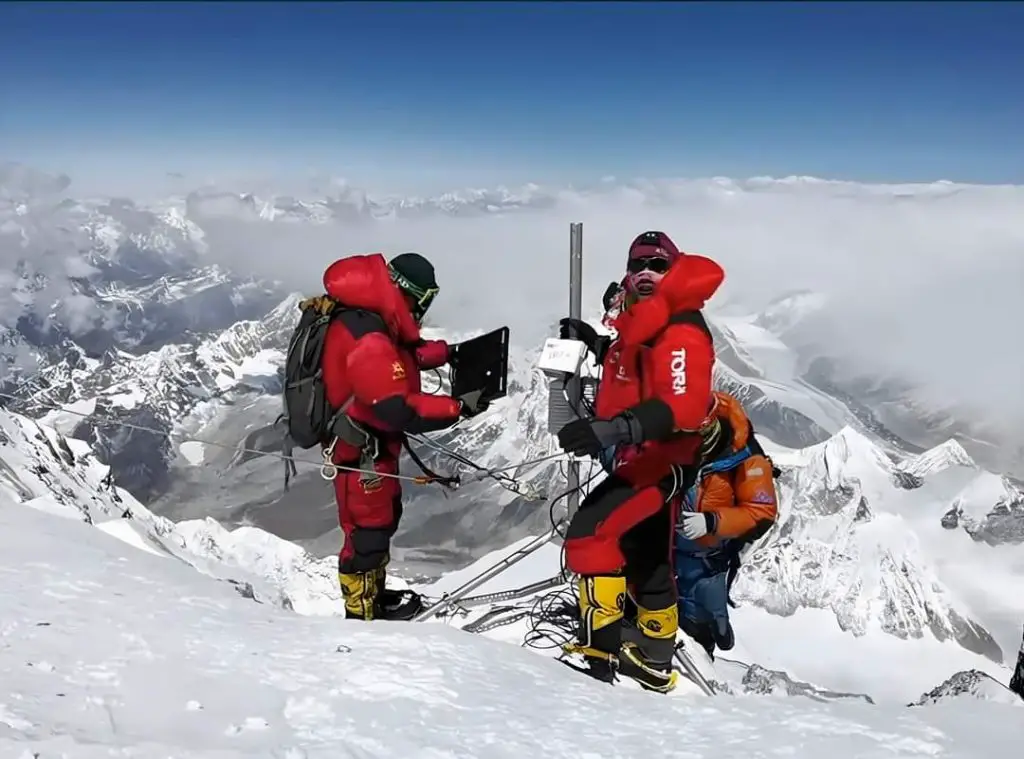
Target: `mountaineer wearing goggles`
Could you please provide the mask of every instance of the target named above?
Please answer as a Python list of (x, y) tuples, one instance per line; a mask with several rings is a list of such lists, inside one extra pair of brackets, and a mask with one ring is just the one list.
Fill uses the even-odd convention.
[(420, 333), (421, 322), (439, 291), (432, 264), (418, 253), (404, 253), (387, 262), (382, 254), (353, 255), (333, 262), (322, 277), (326, 295), (303, 302), (304, 316), (292, 339), (289, 356), (313, 355), (314, 373), (300, 361), (289, 358), (285, 396), (291, 413), (290, 429), (299, 431), (303, 448), (318, 442), (332, 463), (353, 469), (339, 470), (333, 481), (344, 545), (339, 555), (339, 576), (347, 618), (408, 620), (423, 606), (420, 597), (410, 591), (387, 590), (385, 582), (391, 542), (402, 515), (402, 482), (397, 476), (401, 450), (407, 433), (421, 433), (448, 428), (461, 418), (475, 416), (488, 408), (477, 390), (461, 398), (421, 392), (420, 371), (439, 367), (453, 360), (459, 348), (442, 340), (424, 340)]

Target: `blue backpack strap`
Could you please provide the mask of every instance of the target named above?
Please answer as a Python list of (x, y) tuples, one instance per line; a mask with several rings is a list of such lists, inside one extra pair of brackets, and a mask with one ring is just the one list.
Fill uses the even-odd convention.
[(719, 458), (707, 464), (701, 469), (700, 476), (707, 474), (729, 471), (737, 467), (753, 455), (749, 446), (745, 446), (726, 457)]

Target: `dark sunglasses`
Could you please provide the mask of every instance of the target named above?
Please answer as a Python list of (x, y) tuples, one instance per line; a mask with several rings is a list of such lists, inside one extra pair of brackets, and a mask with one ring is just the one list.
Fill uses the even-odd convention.
[(657, 274), (664, 274), (668, 269), (670, 265), (669, 261), (660, 257), (648, 257), (644, 258), (634, 258), (629, 260), (627, 266), (628, 272), (634, 274), (646, 271), (650, 271)]

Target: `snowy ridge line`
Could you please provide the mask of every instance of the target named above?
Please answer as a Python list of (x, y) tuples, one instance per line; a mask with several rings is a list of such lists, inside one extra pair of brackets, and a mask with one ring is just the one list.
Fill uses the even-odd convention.
[[(111, 426), (151, 433), (158, 436), (168, 438), (174, 437), (173, 433), (146, 426), (123, 421), (110, 416), (90, 414), (75, 411), (58, 404), (43, 402), (36, 402), (38, 406), (84, 418), (101, 420), (110, 424)], [(264, 451), (192, 437), (188, 437), (184, 442), (194, 442), (213, 447), (261, 456), (276, 458), (287, 461), (319, 466), (324, 463), (322, 459), (316, 461), (287, 455), (280, 453)], [(22, 400), (7, 393), (0, 392), (0, 398), (16, 401)], [(356, 472), (364, 471), (357, 468), (334, 465), (338, 469)], [(415, 477), (398, 475), (388, 475), (396, 478), (410, 480), (419, 480)]]
[[(111, 416), (84, 413), (50, 402), (42, 402), (36, 401), (36, 405), (53, 411), (57, 411), (82, 418), (104, 421), (112, 426), (144, 432), (170, 439), (175, 437), (174, 433), (124, 421)], [(190, 436), (181, 442), (191, 442), (240, 453), (247, 453), (321, 467), (324, 478), (332, 480), (323, 474), (325, 459), (312, 460), (284, 454), (217, 442)], [(528, 466), (561, 457), (569, 457), (566, 453), (558, 452), (511, 465), (495, 468), (481, 468), (477, 474), (481, 478)], [(382, 476), (408, 481), (421, 485), (432, 484), (428, 477), (385, 473), (378, 473)], [(329, 463), (334, 469), (355, 472), (365, 472), (361, 468)], [(428, 442), (439, 452), (451, 456), (451, 452), (428, 438), (419, 437)], [(0, 392), (0, 398), (18, 402), (23, 400), (9, 393)]]

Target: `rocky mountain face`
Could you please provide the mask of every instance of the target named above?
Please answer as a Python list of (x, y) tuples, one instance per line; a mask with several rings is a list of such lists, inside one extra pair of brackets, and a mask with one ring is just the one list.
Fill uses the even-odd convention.
[(1024, 706), (1024, 699), (987, 674), (976, 670), (967, 670), (955, 674), (907, 706), (917, 707), (965, 699), (976, 699), (1001, 703), (1017, 706)]
[[(919, 545), (914, 529), (903, 521), (902, 514), (915, 507), (902, 495), (924, 484), (907, 476), (906, 468), (915, 468), (915, 458), (902, 467), (863, 434), (847, 427), (827, 441), (804, 450), (787, 466), (779, 483), (784, 505), (776, 529), (753, 551), (735, 586), (735, 598), (760, 606), (773, 613), (787, 615), (802, 607), (831, 609), (841, 629), (861, 636), (876, 628), (902, 639), (930, 634), (940, 640), (953, 639), (970, 650), (1001, 662), (1003, 653), (991, 634), (959, 605)], [(934, 519), (939, 522), (942, 510), (935, 510)], [(978, 478), (988, 474), (975, 469)]]
[(1024, 639), (1022, 639), (1022, 643), (1018, 653), (1015, 668), (1009, 684), (1009, 689), (1022, 699), (1024, 699)]

